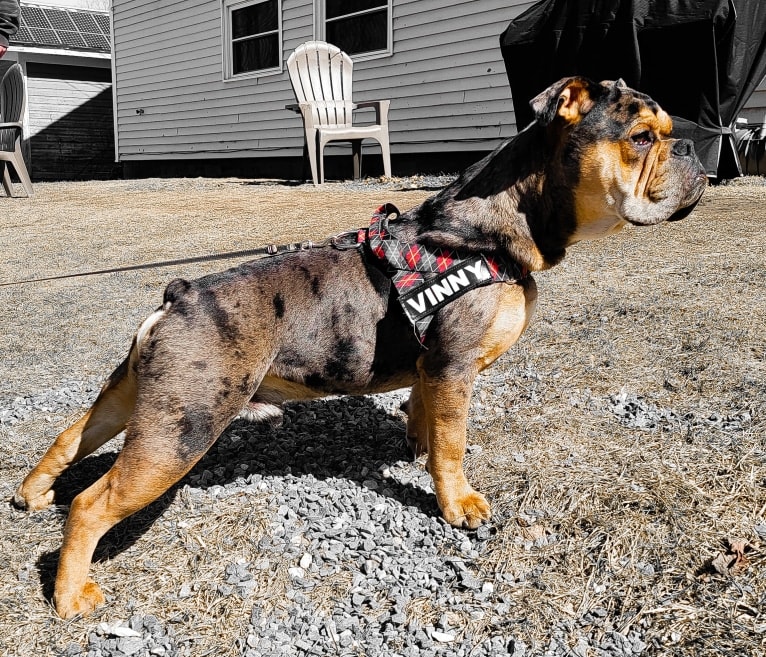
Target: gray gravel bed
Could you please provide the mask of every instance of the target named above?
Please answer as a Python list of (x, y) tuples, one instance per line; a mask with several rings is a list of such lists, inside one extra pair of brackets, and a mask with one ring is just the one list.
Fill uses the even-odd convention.
[[(206, 582), (221, 597), (236, 596), (247, 601), (256, 585), (254, 576), (274, 558), (292, 563), (284, 601), (270, 613), (253, 604), (247, 630), (237, 641), (245, 657), (297, 655), (486, 656), (627, 657), (644, 654), (647, 647), (636, 630), (623, 635), (610, 623), (606, 610), (593, 609), (579, 619), (562, 621), (546, 646), (529, 646), (505, 619), (514, 602), (495, 591), (495, 582), (482, 579), (477, 563), (495, 528), (491, 524), (473, 532), (456, 530), (440, 518), (429, 477), (421, 464), (410, 460), (403, 441), (405, 416), (397, 409), (407, 396), (406, 390), (366, 397), (346, 397), (286, 405), (281, 426), (236, 420), (181, 485), (184, 494), (200, 515), (216, 501), (242, 494), (264, 499), (272, 514), (268, 529), (251, 558), (222, 564), (218, 581)], [(96, 624), (85, 644), (69, 644), (64, 654), (92, 657), (135, 657), (195, 655), (193, 640), (176, 634), (171, 619), (137, 613), (121, 622)], [(98, 392), (98, 381), (67, 381), (62, 387), (26, 397), (1, 400), (0, 422), (13, 434), (15, 425), (43, 417), (50, 421), (90, 403)], [(321, 613), (311, 592), (341, 573), (350, 579), (348, 593), (323, 603)], [(407, 609), (416, 600), (425, 600), (437, 612), (432, 622), (420, 623)], [(496, 374), (478, 377), (477, 398), (498, 383)], [(489, 622), (499, 630), (476, 641), (470, 627)], [(535, 585), (541, 573), (531, 572), (509, 583), (520, 586)], [(179, 584), (178, 598), (188, 597), (199, 584)], [(486, 410), (479, 404), (470, 421), (478, 427)], [(579, 642), (572, 648), (563, 638), (572, 636), (573, 625)], [(610, 401), (618, 415), (625, 400)], [(469, 454), (482, 448), (469, 446)]]
[[(203, 580), (172, 577), (163, 595), (191, 602), (201, 590), (211, 599), (244, 608), (238, 633), (226, 636), (242, 656), (301, 655), (466, 656), (627, 657), (662, 653), (659, 645), (648, 645), (646, 618), (635, 621), (600, 600), (546, 624), (546, 645), (535, 644), (514, 594), (524, 590), (547, 591), (544, 559), (520, 563), (513, 575), (500, 572), (485, 578), (481, 561), (504, 528), (521, 519), (497, 512), (494, 522), (474, 532), (456, 530), (441, 520), (423, 463), (410, 460), (404, 443), (405, 417), (398, 409), (407, 392), (288, 404), (280, 427), (236, 420), (152, 518), (152, 530), (176, 540), (174, 556), (186, 554), (183, 523), (192, 517), (204, 531), (213, 531), (217, 506), (230, 499), (233, 515), (251, 526), (248, 504), (263, 510), (266, 528), (254, 548), (207, 564), (214, 572)], [(6, 288), (8, 317), (21, 314), (25, 320), (13, 323), (23, 335), (9, 343), (0, 389), (0, 424), (14, 478), (1, 482), (10, 495), (18, 470), (74, 415), (94, 400), (104, 376), (125, 356), (131, 334), (161, 298), (161, 289), (174, 272), (151, 270), (103, 278), (98, 286), (87, 280), (62, 281), (45, 288)], [(752, 434), (756, 415), (729, 405), (715, 412), (696, 407), (694, 412), (661, 406), (666, 397), (647, 398), (629, 391), (596, 395), (569, 387), (570, 405), (631, 431), (687, 434), (702, 429), (720, 443), (735, 443), (740, 435)], [(199, 643), (179, 629), (183, 623), (156, 608), (141, 608), (119, 599), (126, 616), (114, 619), (115, 603), (98, 617), (78, 622), (87, 626), (87, 637), (68, 646), (63, 654), (96, 657), (199, 655)], [(511, 418), (525, 399), (533, 408), (547, 393), (540, 373), (520, 362), (511, 377), (496, 366), (477, 380), (468, 423), (470, 437), (487, 432)], [(112, 443), (77, 466), (77, 475), (61, 477), (56, 508), (39, 516), (47, 531), (60, 532), (64, 508), (85, 483), (104, 473), (118, 445)], [(420, 176), (405, 179), (348, 181), (327, 186), (360, 191), (435, 190), (450, 182), (453, 176)], [(271, 574), (275, 564), (285, 564), (284, 589), (268, 608), (261, 604), (256, 584)], [(121, 181), (122, 190), (209, 189), (209, 181)], [(30, 587), (37, 570), (52, 572), (54, 563), (30, 561), (9, 576)], [(506, 457), (523, 464), (523, 448), (508, 447)], [(537, 539), (514, 535), (525, 547), (538, 548)], [(469, 444), (467, 466), (483, 447)], [(283, 182), (258, 181), (261, 186), (285, 189)], [(208, 252), (210, 246), (189, 245), (189, 253)], [(555, 532), (539, 538), (558, 548)], [(77, 262), (63, 261), (61, 272), (77, 269)], [(10, 597), (2, 602), (20, 620)], [(766, 525), (755, 525), (757, 536), (766, 537)], [(396, 201), (396, 193), (369, 196)], [(524, 415), (531, 421), (548, 422), (532, 413)], [(185, 276), (205, 272), (191, 267)], [(175, 572), (187, 575), (183, 564)]]

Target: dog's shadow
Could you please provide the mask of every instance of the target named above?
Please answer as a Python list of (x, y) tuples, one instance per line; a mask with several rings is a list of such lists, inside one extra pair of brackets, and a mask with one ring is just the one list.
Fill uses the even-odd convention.
[[(401, 416), (382, 409), (369, 397), (342, 397), (286, 405), (282, 425), (276, 426), (237, 419), (226, 430), (190, 473), (157, 500), (110, 530), (101, 540), (94, 555), (94, 561), (113, 558), (133, 545), (171, 505), (180, 487), (186, 484), (203, 489), (237, 483), (243, 486), (261, 477), (310, 475), (318, 479), (344, 479), (359, 486), (369, 486), (371, 479), (377, 483), (380, 493), (395, 499), (403, 505), (414, 506), (430, 517), (439, 514), (434, 495), (411, 483), (404, 483), (393, 477), (382, 478), (380, 471), (383, 465), (412, 459), (405, 440), (405, 424)], [(117, 456), (117, 452), (105, 452), (82, 460), (61, 475), (54, 486), (57, 505), (69, 505), (77, 494), (92, 484), (111, 467)], [(41, 555), (38, 568), (45, 597), (51, 599), (59, 554), (58, 550)]]

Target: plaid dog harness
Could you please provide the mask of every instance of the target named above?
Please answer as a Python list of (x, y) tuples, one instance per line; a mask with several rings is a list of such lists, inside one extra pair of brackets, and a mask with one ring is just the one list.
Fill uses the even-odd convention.
[(478, 287), (497, 282), (515, 283), (525, 278), (529, 273), (516, 263), (481, 254), (471, 254), (443, 248), (431, 248), (419, 243), (402, 241), (394, 236), (389, 227), (389, 215), (395, 215), (394, 221), (401, 215), (394, 205), (386, 203), (375, 212), (367, 229), (360, 229), (357, 234), (357, 242), (368, 246), (377, 257), (387, 263), (392, 280), (399, 296), (399, 301), (417, 336), (422, 344), (425, 340), (427, 329), (436, 311), (467, 292)]

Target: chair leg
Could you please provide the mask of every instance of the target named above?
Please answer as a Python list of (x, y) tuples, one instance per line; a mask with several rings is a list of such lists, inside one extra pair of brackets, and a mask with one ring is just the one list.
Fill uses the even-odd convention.
[(353, 176), (354, 180), (359, 180), (361, 177), (362, 153), (362, 140), (352, 140), (353, 168)]
[(2, 184), (5, 191), (8, 197), (13, 197), (13, 190), (8, 163), (3, 161), (3, 171)]
[(320, 157), (320, 164), (319, 162), (320, 169), (318, 169), (317, 160), (317, 145), (309, 149), (309, 155), (311, 170), (313, 184), (317, 186), (323, 183), (323, 172), (321, 168), (321, 154)]
[(324, 150), (326, 143), (320, 133), (318, 148), (318, 154), (317, 154), (319, 161), (319, 183), (321, 186), (324, 182), (325, 177), (324, 170)]
[(387, 178), (391, 178), (391, 168), (390, 147), (389, 143), (388, 134), (386, 134), (384, 139), (380, 139), (379, 141), (381, 148), (382, 156), (383, 160), (384, 174)]
[(13, 163), (18, 176), (24, 187), (28, 197), (30, 197), (34, 194), (32, 183), (26, 167), (20, 147), (17, 148), (14, 154)]
[(314, 185), (316, 186), (322, 182), (318, 180), (317, 171), (317, 159), (318, 141), (320, 138), (320, 134), (315, 129), (310, 133), (307, 129), (306, 134), (306, 143), (311, 171), (312, 179)]

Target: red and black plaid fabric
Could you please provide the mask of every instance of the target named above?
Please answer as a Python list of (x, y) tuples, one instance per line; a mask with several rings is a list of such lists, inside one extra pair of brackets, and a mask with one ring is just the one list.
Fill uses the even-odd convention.
[[(357, 239), (358, 243), (365, 243), (376, 256), (388, 264), (392, 280), (397, 291), (400, 295), (410, 291), (472, 255), (442, 248), (431, 248), (416, 242), (408, 242), (397, 239), (392, 233), (389, 227), (389, 216), (394, 215), (394, 222), (401, 214), (393, 204), (387, 203), (377, 209), (371, 219), (369, 227), (358, 231)], [(515, 262), (507, 262), (491, 256), (483, 255), (492, 277), (485, 284), (500, 282), (516, 282), (526, 277), (527, 273)], [(426, 331), (434, 315), (429, 315), (414, 322), (414, 329), (421, 343), (425, 341)]]

